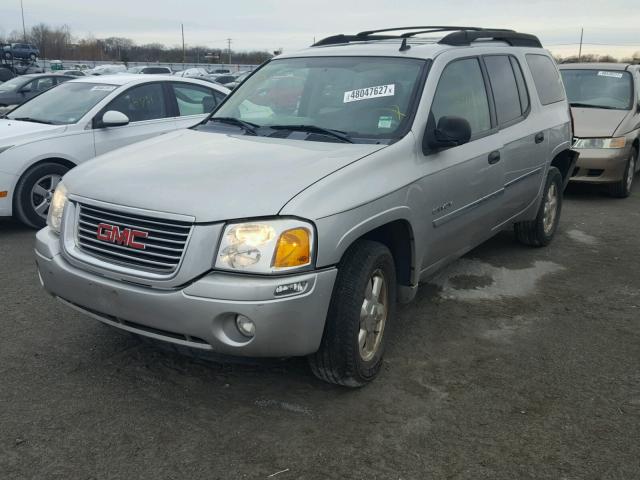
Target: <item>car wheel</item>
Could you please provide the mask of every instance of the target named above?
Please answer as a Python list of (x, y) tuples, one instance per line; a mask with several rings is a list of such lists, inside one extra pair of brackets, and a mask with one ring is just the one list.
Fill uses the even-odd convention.
[(530, 221), (519, 222), (514, 225), (514, 229), (516, 237), (521, 243), (531, 246), (540, 247), (548, 245), (552, 240), (558, 225), (562, 207), (563, 193), (563, 179), (559, 170), (555, 167), (551, 167), (548, 173), (541, 203), (536, 218)]
[(14, 198), (14, 209), (16, 217), (23, 223), (28, 226), (34, 228), (41, 228), (45, 226), (48, 212), (52, 196), (55, 189), (62, 177), (69, 169), (62, 165), (51, 162), (46, 162), (35, 166), (30, 169), (22, 176), (17, 185)]
[(36, 60), (36, 58), (37, 58), (35, 54), (31, 54), (30, 53), (29, 58), (32, 62)]
[(321, 344), (318, 352), (308, 357), (312, 371), (317, 377), (327, 382), (349, 387), (360, 387), (373, 380), (377, 375), (381, 368), (388, 327), (394, 316), (396, 300), (396, 282), (394, 260), (388, 248), (377, 242), (366, 240), (357, 241), (346, 253), (340, 265), (331, 301)]
[(612, 184), (609, 188), (609, 193), (613, 196), (619, 198), (626, 198), (631, 194), (636, 170), (636, 163), (638, 159), (638, 152), (635, 147), (632, 146), (626, 166), (623, 177), (619, 182)]
[(12, 56), (11, 52), (6, 52), (5, 51), (4, 56), (7, 60), (9, 60), (13, 57)]

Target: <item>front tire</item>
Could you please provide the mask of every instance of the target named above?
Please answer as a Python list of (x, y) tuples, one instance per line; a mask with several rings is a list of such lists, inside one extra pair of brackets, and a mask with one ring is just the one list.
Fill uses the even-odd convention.
[(638, 157), (638, 152), (635, 147), (632, 147), (629, 158), (627, 162), (623, 177), (620, 181), (610, 186), (609, 193), (613, 196), (619, 198), (626, 198), (631, 195), (636, 169), (636, 164)]
[(61, 164), (50, 162), (45, 162), (35, 166), (25, 172), (19, 181), (16, 188), (14, 198), (14, 207), (15, 215), (19, 221), (32, 228), (37, 229), (42, 228), (46, 225), (46, 221), (51, 199), (56, 188), (62, 177), (69, 169)]
[(349, 387), (361, 387), (374, 379), (381, 369), (388, 327), (395, 314), (396, 292), (396, 281), (394, 260), (388, 248), (377, 242), (366, 240), (359, 240), (345, 254), (339, 266), (339, 270), (330, 305), (323, 336), (318, 352), (308, 357), (309, 363), (314, 374), (319, 378), (327, 382)]
[(552, 240), (555, 234), (558, 225), (562, 207), (563, 193), (563, 179), (559, 170), (554, 167), (550, 167), (547, 177), (542, 200), (536, 218), (530, 221), (519, 222), (514, 225), (515, 235), (519, 242), (529, 246), (540, 247), (548, 245)]

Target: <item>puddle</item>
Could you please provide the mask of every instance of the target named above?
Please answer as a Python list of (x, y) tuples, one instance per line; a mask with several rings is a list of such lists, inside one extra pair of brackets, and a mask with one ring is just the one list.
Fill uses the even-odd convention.
[(565, 269), (561, 265), (548, 261), (536, 261), (532, 267), (521, 269), (510, 269), (503, 267), (496, 267), (480, 260), (468, 259), (462, 258), (428, 281), (440, 287), (439, 295), (444, 299), (467, 300), (490, 300), (504, 298), (523, 297), (534, 292), (538, 282), (543, 276)]

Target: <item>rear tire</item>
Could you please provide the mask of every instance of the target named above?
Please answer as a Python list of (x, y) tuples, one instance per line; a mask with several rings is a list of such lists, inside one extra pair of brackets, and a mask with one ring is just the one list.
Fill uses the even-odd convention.
[(514, 229), (517, 240), (522, 243), (529, 246), (540, 247), (548, 245), (552, 240), (558, 225), (562, 207), (563, 183), (563, 179), (559, 170), (555, 167), (550, 167), (547, 177), (542, 199), (536, 218), (530, 221), (519, 222), (514, 225)]
[(619, 198), (626, 198), (630, 195), (632, 191), (636, 168), (636, 163), (638, 159), (638, 152), (636, 148), (632, 147), (629, 158), (627, 162), (623, 177), (620, 181), (610, 186), (609, 191), (610, 195)]
[(25, 172), (18, 182), (14, 196), (14, 215), (19, 221), (32, 228), (36, 229), (43, 228), (46, 224), (46, 217), (51, 199), (56, 186), (62, 176), (69, 170), (66, 166), (52, 162), (45, 162), (35, 166)]
[(359, 240), (345, 254), (339, 266), (339, 270), (330, 305), (323, 336), (319, 350), (308, 358), (313, 373), (319, 378), (327, 382), (349, 387), (361, 387), (374, 379), (381, 369), (386, 337), (390, 323), (395, 315), (396, 291), (396, 281), (394, 260), (388, 248), (377, 242), (366, 240)]

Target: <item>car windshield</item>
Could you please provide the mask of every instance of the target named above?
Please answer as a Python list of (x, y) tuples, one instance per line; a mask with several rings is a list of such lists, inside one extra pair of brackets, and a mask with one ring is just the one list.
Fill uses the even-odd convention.
[(16, 76), (15, 78), (8, 80), (0, 85), (0, 92), (8, 92), (16, 90), (16, 88), (20, 87), (21, 85), (25, 83), (25, 78), (17, 77)]
[(92, 108), (105, 97), (118, 87), (113, 85), (79, 82), (67, 82), (51, 89), (31, 99), (11, 112), (7, 117), (13, 119), (28, 119), (36, 122), (56, 124), (72, 124), (77, 122)]
[[(400, 136), (411, 117), (415, 105), (414, 98), (426, 61), (417, 59), (378, 57), (313, 57), (274, 60), (263, 67), (244, 82), (215, 113), (212, 118), (231, 118), (255, 125), (257, 135), (277, 135), (281, 137), (289, 130), (294, 131), (300, 126), (316, 128), (314, 135), (308, 135), (310, 140), (336, 141), (328, 135), (322, 135), (318, 128), (346, 133), (351, 140), (365, 142), (391, 140)], [(267, 127), (278, 127), (276, 132)]]
[(569, 101), (572, 106), (595, 108), (627, 110), (632, 107), (632, 78), (629, 72), (623, 71), (613, 71), (590, 69), (563, 69), (561, 73)]

